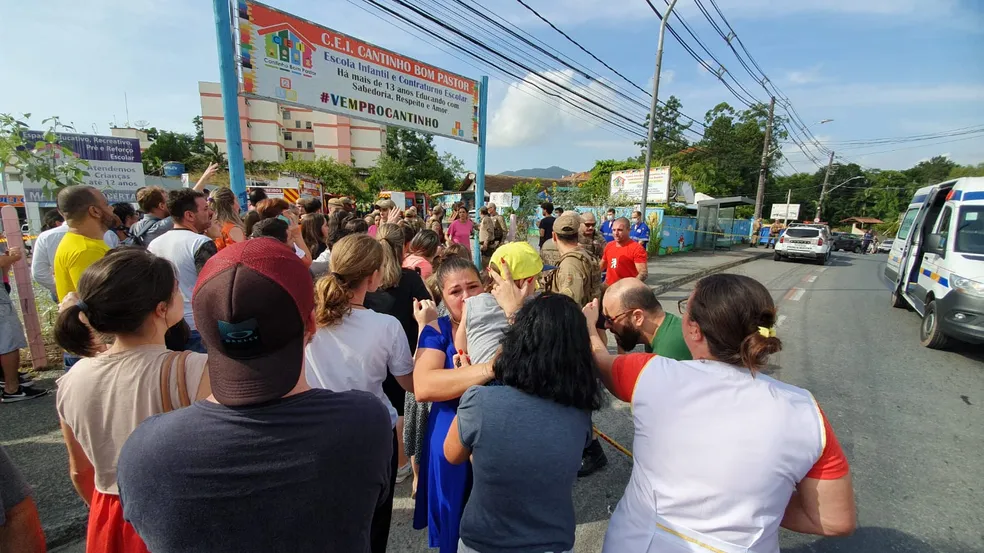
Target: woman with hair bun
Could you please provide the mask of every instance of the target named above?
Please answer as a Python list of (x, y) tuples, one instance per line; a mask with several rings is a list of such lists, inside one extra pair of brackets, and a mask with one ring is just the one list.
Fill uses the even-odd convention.
[[(124, 520), (117, 482), (117, 461), (123, 444), (136, 427), (146, 418), (188, 405), (211, 394), (205, 354), (169, 351), (166, 344), (171, 328), (182, 331), (183, 301), (172, 263), (139, 247), (124, 247), (112, 251), (89, 267), (81, 277), (76, 296), (59, 314), (54, 332), (57, 343), (66, 350), (83, 358), (58, 380), (56, 406), (68, 452), (70, 477), (77, 492), (90, 509), (86, 541), (88, 550), (109, 553), (144, 553), (148, 550), (131, 525)], [(114, 340), (104, 353), (94, 339), (93, 330)]]
[(383, 279), (380, 268), (384, 263), (384, 246), (366, 234), (354, 234), (343, 238), (334, 245), (330, 257), (331, 272), (317, 281), (315, 294), (317, 331), (305, 350), (305, 372), (309, 386), (336, 391), (360, 390), (372, 393), (387, 407), (394, 430), (390, 480), (388, 497), (377, 507), (369, 534), (373, 553), (385, 552), (388, 539), (399, 451), (396, 434), (397, 411), (383, 390), (383, 382), (391, 374), (405, 391), (413, 391), (413, 360), (401, 323), (394, 317), (365, 308), (366, 294), (376, 290)]
[[(680, 301), (684, 339), (694, 360), (678, 361), (643, 353), (611, 356), (597, 334), (590, 333), (594, 354), (604, 384), (616, 397), (632, 404), (635, 426), (633, 469), (629, 484), (608, 526), (603, 551), (607, 553), (692, 550), (694, 543), (718, 552), (779, 553), (779, 526), (796, 532), (829, 536), (850, 534), (856, 526), (856, 512), (849, 464), (829, 422), (810, 392), (761, 374), (770, 356), (783, 347), (775, 331), (776, 307), (768, 290), (759, 282), (743, 275), (717, 274), (700, 279), (688, 299)], [(597, 299), (583, 308), (588, 321), (598, 320)]]

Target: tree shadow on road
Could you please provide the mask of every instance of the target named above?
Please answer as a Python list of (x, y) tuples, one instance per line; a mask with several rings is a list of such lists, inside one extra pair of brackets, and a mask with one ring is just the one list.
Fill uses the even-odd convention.
[(878, 527), (861, 527), (853, 535), (846, 537), (816, 539), (784, 531), (784, 542), (797, 542), (793, 547), (781, 547), (782, 553), (857, 553), (880, 552), (905, 553), (972, 553), (980, 549), (958, 544), (942, 543), (929, 543), (922, 539), (898, 530)]

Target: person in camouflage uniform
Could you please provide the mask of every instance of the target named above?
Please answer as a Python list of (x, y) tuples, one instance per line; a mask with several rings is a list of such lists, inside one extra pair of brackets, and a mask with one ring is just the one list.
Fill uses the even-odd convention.
[(569, 210), (556, 219), (551, 239), (558, 255), (555, 269), (545, 283), (545, 289), (551, 292), (563, 294), (572, 298), (582, 307), (593, 299), (600, 297), (601, 291), (601, 280), (599, 262), (579, 245), (579, 237), (582, 226), (581, 217), (575, 212)]
[(605, 240), (597, 230), (597, 222), (593, 213), (588, 212), (580, 215), (581, 221), (581, 225), (578, 242), (581, 248), (594, 257), (595, 259), (600, 261), (606, 244)]

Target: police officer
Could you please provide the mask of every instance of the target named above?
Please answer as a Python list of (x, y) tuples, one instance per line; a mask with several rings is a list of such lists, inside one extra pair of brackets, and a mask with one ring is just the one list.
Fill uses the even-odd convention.
[(596, 217), (593, 213), (589, 212), (580, 215), (581, 221), (581, 227), (578, 241), (581, 248), (591, 255), (597, 260), (601, 259), (607, 241), (598, 233)]
[(582, 225), (581, 217), (575, 212), (569, 210), (555, 220), (552, 238), (559, 256), (548, 290), (552, 292), (567, 295), (583, 306), (600, 295), (601, 289), (600, 269), (597, 260), (579, 246), (579, 236)]

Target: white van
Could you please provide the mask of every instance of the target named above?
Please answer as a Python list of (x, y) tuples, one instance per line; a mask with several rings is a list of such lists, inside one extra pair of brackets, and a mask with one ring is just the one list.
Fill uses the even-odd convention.
[(897, 236), (889, 253), (884, 275), (893, 283), (892, 306), (897, 307), (912, 306), (923, 318), (919, 338), (923, 346), (937, 349), (945, 346), (950, 337), (971, 343), (984, 343), (984, 177), (958, 179), (919, 189), (902, 218)]

